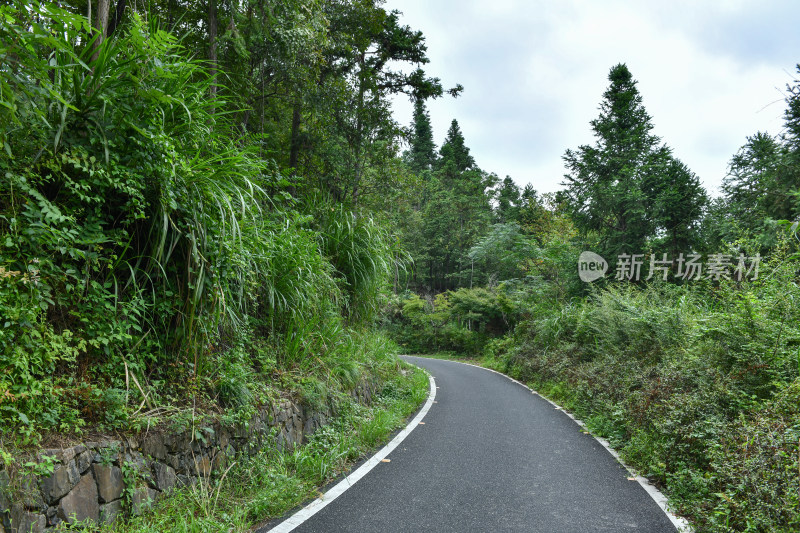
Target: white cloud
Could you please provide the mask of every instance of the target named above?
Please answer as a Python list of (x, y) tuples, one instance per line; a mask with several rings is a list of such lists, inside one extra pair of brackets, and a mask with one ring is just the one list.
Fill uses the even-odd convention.
[[(462, 82), (466, 92), (457, 100), (447, 98), (428, 103), (437, 139), (440, 143), (452, 118), (457, 118), (479, 166), (502, 176), (509, 174), (520, 184), (531, 183), (540, 191), (557, 191), (564, 171), (561, 158), (565, 150), (592, 141), (589, 121), (596, 117), (610, 67), (625, 61), (638, 81), (645, 106), (652, 117), (656, 132), (701, 179), (712, 194), (720, 183), (731, 155), (756, 131), (780, 132), (784, 106), (780, 91), (791, 81), (800, 35), (790, 29), (800, 13), (800, 3), (716, 0), (704, 2), (682, 0), (663, 2), (574, 0), (570, 2), (498, 0), (445, 1), (391, 0), (385, 7), (405, 12), (401, 21), (425, 33), (432, 63), (426, 67), (430, 74), (441, 77), (446, 87)], [(407, 102), (397, 102), (396, 119), (409, 123), (412, 109)]]

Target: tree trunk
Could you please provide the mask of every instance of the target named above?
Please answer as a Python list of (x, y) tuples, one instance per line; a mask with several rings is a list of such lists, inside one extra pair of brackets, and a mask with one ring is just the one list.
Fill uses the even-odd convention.
[(94, 27), (98, 34), (93, 45), (94, 51), (91, 60), (93, 62), (97, 60), (99, 56), (99, 49), (105, 39), (107, 34), (110, 0), (98, 0), (97, 5), (95, 24)]
[[(218, 31), (217, 8), (216, 0), (209, 0), (208, 5), (208, 21), (209, 43), (208, 59), (210, 64), (209, 71), (212, 79), (212, 83), (209, 89), (209, 93), (212, 100), (216, 98), (217, 90), (217, 85), (216, 80), (218, 69), (217, 43)], [(214, 109), (212, 105), (212, 114)]]
[(113, 18), (108, 25), (106, 37), (108, 37), (112, 35), (120, 23), (122, 19), (123, 14), (127, 4), (127, 0), (119, 0), (117, 3)]

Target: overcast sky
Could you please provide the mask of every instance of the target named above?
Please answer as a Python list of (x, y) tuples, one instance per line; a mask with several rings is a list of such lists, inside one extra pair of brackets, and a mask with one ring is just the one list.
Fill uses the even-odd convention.
[[(460, 98), (445, 97), (428, 103), (437, 145), (441, 144), (451, 120), (457, 118), (479, 167), (503, 177), (509, 174), (520, 186), (530, 183), (541, 192), (560, 190), (564, 172), (562, 157), (566, 149), (593, 142), (589, 122), (596, 117), (611, 66), (626, 62), (638, 84), (645, 107), (653, 119), (654, 131), (697, 174), (711, 194), (716, 195), (731, 156), (756, 131), (781, 132), (785, 87), (795, 79), (795, 66), (800, 60), (800, 1), (742, 0), (601, 0), (387, 0), (385, 9), (402, 11), (401, 22), (425, 33), (431, 63), (424, 67), (429, 74), (441, 78), (446, 88), (461, 82), (466, 89)], [(396, 120), (410, 125), (413, 106), (405, 99), (394, 102)]]

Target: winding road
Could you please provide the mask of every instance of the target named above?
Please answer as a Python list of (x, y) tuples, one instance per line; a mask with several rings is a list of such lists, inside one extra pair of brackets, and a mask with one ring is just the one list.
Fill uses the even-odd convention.
[(320, 532), (546, 532), (550, 533), (631, 531), (653, 533), (678, 531), (674, 524), (639, 482), (631, 480), (631, 474), (592, 436), (582, 433), (579, 426), (559, 409), (521, 385), (497, 373), (457, 362), (407, 357), (409, 361), (430, 371), (437, 386), (435, 400), (422, 420), (386, 458), (334, 500), (301, 523), (280, 523), (273, 531)]

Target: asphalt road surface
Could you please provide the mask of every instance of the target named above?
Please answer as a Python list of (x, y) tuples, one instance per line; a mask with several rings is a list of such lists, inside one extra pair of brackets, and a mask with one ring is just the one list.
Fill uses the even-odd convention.
[(409, 361), (431, 371), (437, 386), (436, 402), (418, 427), (388, 456), (391, 462), (381, 463), (343, 494), (293, 531), (300, 532), (510, 532), (615, 532), (632, 531), (650, 533), (677, 531), (669, 519), (638, 482), (627, 480), (630, 475), (592, 436), (581, 433), (578, 425), (546, 401), (503, 376), (485, 370), (454, 362), (410, 357)]

